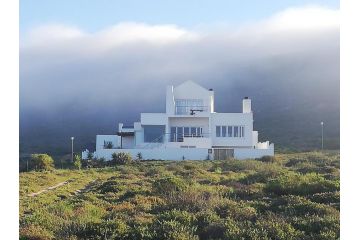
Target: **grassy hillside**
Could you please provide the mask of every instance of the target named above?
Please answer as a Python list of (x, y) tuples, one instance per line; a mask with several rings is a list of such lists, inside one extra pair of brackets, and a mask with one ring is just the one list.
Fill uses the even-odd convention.
[[(56, 170), (52, 172), (36, 172), (20, 173), (20, 235), (22, 239), (339, 239), (339, 153), (327, 153), (311, 152), (309, 153), (283, 154), (277, 155), (274, 162), (265, 162), (257, 160), (199, 161), (184, 161), (176, 162), (168, 161), (142, 162), (130, 165), (108, 168), (81, 170)], [(31, 197), (29, 194), (38, 192), (62, 182), (66, 184)]]

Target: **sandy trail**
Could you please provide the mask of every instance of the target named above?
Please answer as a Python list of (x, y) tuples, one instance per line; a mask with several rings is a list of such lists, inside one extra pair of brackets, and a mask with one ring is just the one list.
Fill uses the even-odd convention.
[(42, 193), (46, 192), (50, 190), (52, 190), (67, 184), (70, 182), (71, 182), (71, 180), (67, 180), (67, 181), (62, 182), (50, 187), (44, 189), (38, 192), (34, 193), (28, 194), (29, 197), (34, 197)]

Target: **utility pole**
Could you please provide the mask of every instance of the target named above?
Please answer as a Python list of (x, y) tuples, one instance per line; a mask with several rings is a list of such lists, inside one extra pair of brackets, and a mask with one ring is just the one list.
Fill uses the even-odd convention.
[(321, 135), (322, 133), (321, 137), (322, 135), (321, 142), (321, 148), (323, 152), (324, 146), (324, 123), (322, 120), (321, 125)]
[(74, 137), (71, 137), (72, 147), (72, 151), (71, 160), (73, 163), (73, 151), (74, 153), (73, 149), (73, 145)]

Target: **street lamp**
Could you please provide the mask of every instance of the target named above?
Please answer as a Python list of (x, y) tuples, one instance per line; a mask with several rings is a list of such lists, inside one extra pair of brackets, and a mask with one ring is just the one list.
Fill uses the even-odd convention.
[(71, 159), (73, 163), (73, 151), (74, 153), (73, 149), (73, 145), (74, 137), (71, 137), (72, 147), (72, 152)]
[(324, 143), (324, 137), (323, 133), (324, 127), (324, 123), (322, 120), (321, 125), (321, 131), (322, 135), (320, 136), (322, 136), (321, 141), (321, 145), (322, 143), (321, 147), (323, 151)]

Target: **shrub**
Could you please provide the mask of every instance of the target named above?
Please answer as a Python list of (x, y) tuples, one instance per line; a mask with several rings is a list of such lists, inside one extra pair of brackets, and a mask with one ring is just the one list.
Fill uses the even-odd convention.
[(194, 226), (190, 226), (185, 224), (183, 224), (175, 220), (157, 220), (154, 226), (154, 229), (156, 233), (156, 238), (154, 239), (165, 240), (197, 240), (200, 238), (195, 234), (198, 227)]
[(264, 239), (276, 239), (281, 240), (300, 239), (303, 237), (301, 232), (297, 231), (294, 227), (283, 218), (279, 216), (274, 214), (268, 213), (268, 214), (264, 216), (259, 218), (256, 222), (254, 226), (256, 228), (260, 231), (259, 235), (266, 236)]
[(73, 162), (75, 169), (76, 167), (79, 171), (80, 170), (82, 165), (81, 160), (81, 159), (80, 155), (76, 154), (74, 160), (74, 164)]
[(112, 164), (115, 165), (123, 165), (130, 164), (132, 162), (132, 158), (130, 154), (128, 153), (122, 152), (118, 152), (120, 153), (113, 153), (112, 156)]
[(279, 195), (293, 194), (294, 195), (305, 195), (318, 193), (325, 192), (331, 192), (339, 190), (339, 181), (332, 181), (324, 179), (321, 175), (311, 173), (303, 175), (296, 173), (291, 172), (281, 176), (271, 181), (266, 185), (265, 190)]
[(20, 239), (31, 239), (35, 240), (39, 239), (48, 240), (53, 239), (53, 235), (45, 229), (43, 227), (36, 225), (31, 225), (33, 224), (21, 227), (20, 232)]
[(259, 161), (267, 163), (273, 163), (280, 162), (274, 157), (276, 156), (272, 156), (266, 155), (267, 156), (263, 156), (257, 160), (259, 160)]
[(36, 170), (52, 170), (54, 167), (54, 161), (51, 156), (50, 156), (46, 154), (32, 154), (31, 156), (32, 168)]
[(173, 192), (182, 191), (187, 188), (187, 184), (186, 183), (183, 179), (176, 177), (164, 177), (166, 178), (156, 179), (153, 184), (154, 185), (152, 185), (155, 192), (159, 194), (168, 194)]
[(109, 193), (107, 192), (116, 193), (121, 191), (125, 188), (124, 187), (120, 185), (117, 181), (113, 180), (109, 180), (103, 183), (103, 184), (98, 187), (100, 188), (98, 188), (101, 193)]

